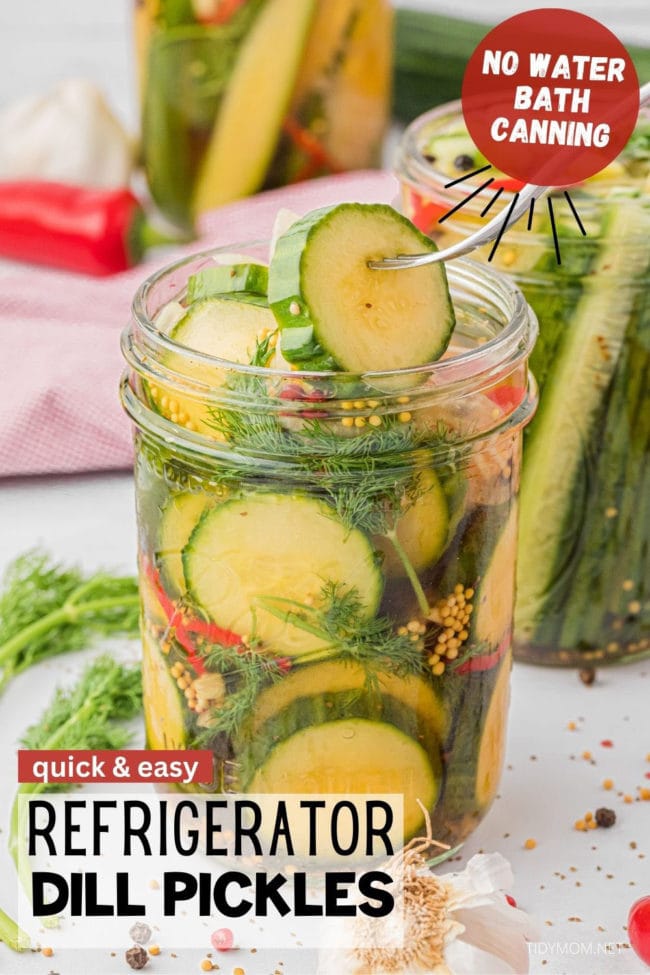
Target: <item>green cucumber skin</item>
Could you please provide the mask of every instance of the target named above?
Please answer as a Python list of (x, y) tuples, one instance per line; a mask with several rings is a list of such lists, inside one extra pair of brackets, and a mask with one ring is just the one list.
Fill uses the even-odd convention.
[[(474, 588), (475, 592), (473, 603), (478, 604), (482, 582), (490, 568), (493, 554), (503, 531), (508, 523), (512, 501), (510, 500), (497, 505), (486, 505), (473, 509), (460, 525), (456, 532), (451, 544), (446, 550), (435, 577), (435, 590), (443, 597), (452, 593), (456, 584), (460, 583), (469, 588)], [(475, 617), (471, 621), (468, 643), (472, 643)]]
[[(644, 559), (647, 540), (644, 529), (649, 524), (650, 436), (650, 309), (646, 293), (639, 293), (637, 314), (630, 318), (627, 337), (610, 392), (602, 435), (602, 446), (594, 474), (591, 503), (587, 509), (577, 570), (566, 600), (561, 608), (562, 622), (558, 644), (562, 648), (580, 647), (585, 650), (595, 650), (603, 646), (605, 632), (607, 642), (625, 642), (639, 636), (639, 625), (636, 618), (627, 623), (629, 602), (646, 600), (649, 575)], [(634, 589), (628, 592), (622, 586), (627, 579), (634, 583)], [(612, 621), (617, 621), (618, 629), (608, 632)], [(650, 624), (646, 613), (645, 630), (648, 635)], [(616, 517), (608, 517), (608, 512), (617, 511)]]
[(257, 264), (240, 263), (229, 266), (214, 265), (204, 268), (189, 278), (187, 295), (189, 303), (195, 301), (217, 296), (224, 296), (231, 293), (243, 293), (266, 296), (268, 289), (268, 268)]
[[(313, 370), (325, 370), (335, 368), (339, 365), (322, 342), (317, 323), (312, 320), (303, 292), (302, 283), (306, 256), (312, 235), (320, 231), (328, 218), (339, 214), (343, 209), (350, 213), (367, 213), (370, 208), (379, 213), (390, 214), (391, 218), (401, 222), (410, 230), (421, 245), (423, 253), (435, 250), (436, 246), (431, 239), (421, 232), (405, 217), (386, 204), (357, 204), (352, 203), (329, 206), (312, 211), (297, 221), (278, 239), (269, 270), (269, 304), (281, 331), (281, 348), (283, 356), (289, 361)], [(450, 321), (448, 332), (441, 337), (440, 347), (432, 351), (430, 360), (434, 361), (443, 353), (449, 342), (454, 325), (453, 307), (447, 290)], [(298, 339), (292, 340), (290, 333), (292, 329), (302, 329)]]
[[(301, 283), (305, 250), (312, 234), (322, 219), (337, 209), (336, 204), (312, 211), (295, 222), (286, 233), (279, 237), (270, 265), (268, 295), (270, 307), (281, 330), (281, 348), (283, 356), (289, 361), (301, 364), (332, 359), (320, 345), (314, 333), (314, 327), (302, 291)], [(291, 342), (289, 335), (285, 341), (284, 332), (293, 329), (300, 329), (299, 342)], [(296, 253), (300, 254), (299, 262), (294, 261)]]
[(144, 168), (152, 197), (162, 212), (180, 228), (191, 230), (193, 226), (192, 201), (202, 159), (207, 149), (222, 98), (238, 56), (241, 45), (265, 0), (249, 0), (233, 15), (228, 24), (212, 26), (196, 23), (191, 0), (164, 0), (161, 11), (160, 29), (153, 32), (150, 42), (146, 75), (147, 79), (142, 115), (142, 141)]
[[(485, 811), (478, 802), (475, 792), (478, 758), (485, 722), (496, 683), (503, 666), (510, 666), (508, 658), (504, 656), (498, 665), (484, 671), (471, 672), (465, 675), (445, 675), (441, 680), (445, 704), (449, 712), (455, 719), (444, 747), (444, 777), (442, 791), (434, 817), (434, 824), (441, 830), (449, 830), (449, 822), (471, 814), (479, 819)], [(453, 704), (447, 702), (453, 692)]]
[(359, 690), (319, 694), (315, 688), (315, 695), (298, 698), (288, 707), (268, 720), (253, 738), (239, 742), (235, 749), (238, 756), (241, 790), (245, 791), (254, 774), (268, 759), (275, 745), (309, 727), (348, 719), (361, 718), (392, 725), (419, 743), (427, 755), (436, 779), (440, 782), (441, 766), (440, 752), (442, 744), (433, 731), (420, 720), (417, 713), (399, 700), (385, 693)]
[[(546, 380), (546, 390), (527, 438), (522, 476), (517, 619), (517, 639), (523, 644), (546, 646), (556, 641), (567, 595), (580, 571), (580, 553), (583, 542), (583, 516), (594, 495), (593, 472), (597, 467), (603, 442), (602, 433), (610, 390), (615, 379), (635, 301), (635, 293), (646, 271), (649, 253), (641, 244), (634, 251), (626, 241), (630, 237), (643, 239), (642, 229), (650, 224), (647, 213), (629, 206), (610, 209), (604, 221), (604, 235), (592, 274), (586, 280), (571, 323), (567, 327)], [(556, 443), (555, 425), (562, 418), (575, 443), (557, 446), (557, 466), (541, 460), (548, 445)], [(553, 496), (549, 481), (564, 480), (561, 492), (552, 486), (558, 506), (548, 509), (548, 498)], [(603, 336), (609, 354), (603, 356), (594, 336)], [(576, 382), (575, 359), (582, 354), (583, 359), (577, 375), (583, 385)], [(568, 427), (566, 417), (574, 417), (575, 428)], [(545, 313), (540, 308), (543, 331)]]

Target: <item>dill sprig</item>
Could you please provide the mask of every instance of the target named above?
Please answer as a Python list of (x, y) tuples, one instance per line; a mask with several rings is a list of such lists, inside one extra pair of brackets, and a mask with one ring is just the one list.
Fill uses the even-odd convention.
[[(367, 618), (362, 600), (356, 588), (347, 589), (337, 582), (327, 581), (322, 587), (319, 606), (309, 606), (294, 600), (278, 597), (259, 597), (259, 603), (269, 612), (278, 618), (321, 638), (326, 644), (328, 655), (360, 664), (366, 669), (369, 683), (374, 683), (379, 673), (386, 672), (402, 677), (426, 672), (423, 653), (409, 635), (401, 635), (395, 630), (393, 621), (386, 617)], [(309, 662), (310, 654), (300, 656), (300, 663)], [(325, 651), (321, 648), (317, 652), (319, 659)]]
[(196, 739), (199, 746), (206, 744), (218, 734), (232, 736), (237, 733), (245, 719), (250, 715), (260, 691), (270, 683), (276, 683), (286, 672), (282, 661), (265, 655), (259, 644), (252, 642), (248, 647), (236, 647), (210, 644), (210, 650), (203, 656), (208, 669), (222, 674), (226, 680), (227, 692), (223, 703), (211, 711), (208, 726)]
[(33, 664), (48, 657), (84, 648), (94, 636), (137, 635), (139, 610), (137, 581), (132, 577), (116, 577), (103, 572), (85, 577), (78, 569), (62, 567), (41, 551), (30, 551), (16, 559), (6, 571), (0, 598), (0, 693), (11, 678)]
[[(85, 668), (77, 682), (71, 688), (57, 689), (51, 702), (37, 722), (28, 728), (21, 740), (23, 746), (30, 749), (57, 750), (82, 749), (121, 749), (131, 740), (132, 730), (124, 724), (136, 717), (142, 710), (142, 685), (139, 665), (125, 666), (106, 655), (96, 659)], [(20, 879), (29, 895), (31, 881), (27, 860), (20, 855), (24, 834), (19, 796), (70, 789), (69, 784), (36, 782), (20, 784), (12, 806), (8, 849), (16, 865)], [(24, 935), (6, 915), (0, 915), (0, 935), (15, 951), (25, 950)]]

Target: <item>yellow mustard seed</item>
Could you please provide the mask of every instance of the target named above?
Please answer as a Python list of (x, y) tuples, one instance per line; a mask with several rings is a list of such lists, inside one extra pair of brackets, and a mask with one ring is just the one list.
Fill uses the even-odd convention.
[(406, 626), (400, 626), (397, 631), (398, 635), (400, 636), (404, 636), (408, 635), (408, 630)]
[(627, 579), (622, 583), (622, 587), (624, 591), (632, 591), (634, 588), (634, 584), (633, 580), (629, 579)]
[(410, 620), (407, 624), (407, 630), (412, 633), (419, 632), (419, 621), (415, 620)]
[(456, 659), (459, 654), (458, 648), (449, 648), (446, 654), (447, 659), (451, 661)]
[(353, 404), (355, 409), (359, 410), (364, 409), (366, 404), (365, 404), (364, 400), (355, 400)]
[(351, 401), (342, 401), (341, 406), (342, 410), (351, 410), (353, 407), (353, 402)]
[(161, 955), (160, 954), (161, 950), (159, 946), (154, 944), (154, 945), (149, 946), (148, 950), (150, 955), (155, 956)]
[(575, 722), (574, 721), (570, 721), (567, 725), (567, 730), (573, 731), (577, 730), (577, 726)]
[(354, 420), (354, 424), (356, 428), (361, 428), (365, 427), (366, 423), (366, 422), (365, 418), (361, 417), (356, 417)]
[(372, 399), (370, 399), (366, 401), (368, 408), (373, 409), (377, 408), (380, 404), (380, 401)]
[(628, 605), (628, 611), (634, 615), (638, 614), (641, 610), (641, 603), (637, 600), (633, 600)]
[(624, 803), (629, 804), (633, 803), (633, 801), (634, 801), (632, 796), (628, 794), (625, 794), (623, 798)]
[(403, 423), (407, 423), (411, 421), (412, 417), (411, 413), (407, 411), (403, 411), (398, 414), (398, 418), (399, 422)]
[(605, 516), (609, 519), (615, 518), (618, 514), (618, 509), (614, 507), (608, 507), (605, 511)]
[(639, 795), (642, 801), (650, 801), (650, 788), (644, 787), (639, 787)]
[(608, 791), (614, 788), (614, 783), (612, 779), (611, 778), (607, 778), (603, 781), (602, 785), (604, 789)]
[(528, 850), (532, 850), (532, 849), (536, 848), (537, 843), (535, 839), (531, 838), (527, 838), (524, 844), (524, 848)]
[(408, 396), (401, 396), (397, 398), (397, 403), (402, 405), (406, 404), (410, 402), (410, 397)]
[(594, 817), (592, 812), (588, 811), (587, 813), (586, 811), (584, 818), (587, 823), (592, 821)]
[(437, 654), (433, 654), (428, 657), (428, 661), (429, 665), (433, 667), (434, 666), (438, 663), (440, 662), (440, 656)]
[(48, 946), (41, 949), (41, 954), (45, 957), (52, 957), (54, 953), (52, 948)]
[(350, 428), (354, 426), (354, 419), (351, 417), (346, 417), (342, 418), (341, 423), (343, 427)]
[(373, 415), (368, 418), (368, 422), (371, 426), (376, 428), (382, 425), (382, 418), (376, 415)]
[(582, 758), (585, 760), (590, 760), (592, 757), (591, 751), (585, 750), (582, 754)]
[(200, 966), (201, 970), (205, 972), (209, 972), (213, 970), (213, 965), (211, 960), (206, 958), (201, 961)]
[(445, 665), (443, 661), (440, 661), (434, 665), (432, 669), (434, 676), (440, 676), (444, 673), (445, 669)]
[(233, 975), (245, 975), (245, 970), (242, 968), (238, 966), (233, 969)]

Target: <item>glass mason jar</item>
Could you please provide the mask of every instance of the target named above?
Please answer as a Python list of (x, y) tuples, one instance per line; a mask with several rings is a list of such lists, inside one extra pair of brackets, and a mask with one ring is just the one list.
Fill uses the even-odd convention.
[(201, 212), (261, 190), (327, 174), (378, 165), (390, 108), (393, 16), (389, 0), (136, 0), (134, 27), (141, 94), (143, 156), (150, 192), (161, 211), (179, 226), (190, 226)]
[[(536, 389), (526, 367), (537, 324), (521, 293), (504, 278), (471, 262), (458, 262), (448, 271), (458, 322), (449, 354), (433, 365), (383, 374), (313, 373), (238, 365), (190, 351), (165, 335), (165, 304), (182, 299), (188, 276), (213, 263), (214, 251), (171, 266), (148, 280), (138, 292), (122, 346), (128, 364), (121, 388), (123, 403), (135, 426), (145, 714), (148, 748), (212, 748), (216, 764), (212, 790), (255, 793), (404, 794), (405, 840), (424, 830), (424, 808), (431, 815), (435, 838), (456, 847), (483, 817), (495, 795), (503, 763), (509, 687), (521, 431), (536, 405)], [(236, 245), (254, 260), (265, 258), (266, 246)]]
[[(515, 643), (517, 658), (535, 663), (584, 667), (635, 659), (650, 654), (650, 291), (647, 283), (650, 263), (650, 165), (647, 152), (650, 118), (641, 117), (634, 135), (621, 157), (588, 182), (570, 188), (570, 197), (587, 234), (583, 234), (561, 189), (552, 194), (561, 264), (557, 262), (547, 201), (537, 206), (529, 232), (525, 218), (507, 231), (493, 257), (492, 265), (510, 273), (539, 317), (540, 335), (530, 362), (540, 390), (540, 409), (525, 435), (521, 493)], [(521, 184), (498, 175), (492, 187), (439, 223), (441, 217), (465, 198), (489, 173), (446, 187), (450, 180), (485, 164), (467, 135), (458, 103), (450, 103), (418, 118), (404, 134), (397, 162), (403, 209), (418, 227), (445, 247), (475, 231), (493, 191), (500, 188), (504, 213), (512, 194)], [(486, 261), (492, 247), (491, 243), (475, 253)]]

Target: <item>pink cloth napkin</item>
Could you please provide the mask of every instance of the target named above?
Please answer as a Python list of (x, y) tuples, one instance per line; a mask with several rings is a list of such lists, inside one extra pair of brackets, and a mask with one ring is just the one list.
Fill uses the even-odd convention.
[(200, 239), (188, 247), (158, 255), (158, 259), (106, 280), (7, 263), (0, 266), (0, 476), (95, 471), (130, 467), (132, 458), (130, 426), (118, 400), (118, 385), (123, 366), (119, 346), (119, 334), (128, 320), (132, 298), (139, 284), (153, 271), (180, 256), (211, 245), (227, 246), (241, 240), (268, 237), (278, 208), (286, 207), (302, 213), (314, 208), (340, 202), (390, 202), (398, 191), (395, 179), (387, 173), (371, 171), (332, 177), (273, 191), (220, 208), (207, 215), (202, 222)]

